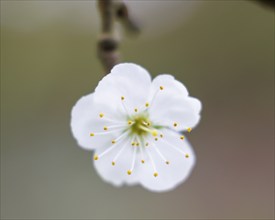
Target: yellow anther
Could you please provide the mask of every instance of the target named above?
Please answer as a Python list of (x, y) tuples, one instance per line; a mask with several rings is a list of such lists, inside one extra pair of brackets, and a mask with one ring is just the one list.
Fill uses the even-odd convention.
[(138, 112), (138, 109), (136, 108), (133, 110), (136, 112)]
[(90, 136), (93, 137), (94, 135), (94, 133), (90, 133)]
[(151, 131), (152, 135), (156, 137), (158, 134), (157, 130), (153, 130)]
[(147, 123), (148, 128), (151, 124), (150, 122), (147, 122)]
[(162, 86), (159, 87), (161, 91), (162, 90), (165, 88)]
[(155, 138), (155, 141), (158, 141), (158, 138)]
[(163, 134), (160, 134), (160, 137), (163, 138)]
[(139, 146), (140, 145), (139, 142), (136, 142), (136, 146)]
[(131, 175), (132, 173), (131, 169), (130, 171), (129, 169), (127, 172), (128, 175)]
[(176, 122), (172, 125), (175, 127), (177, 127), (178, 124)]
[(149, 146), (149, 144), (150, 143), (146, 142), (145, 146)]
[(115, 166), (115, 162), (113, 161), (112, 160), (112, 165)]
[(98, 160), (99, 159), (97, 155), (94, 155), (94, 160)]
[(185, 154), (185, 157), (188, 158), (189, 158), (189, 154)]
[(184, 136), (180, 136), (180, 139), (183, 140), (184, 140), (185, 137)]
[(190, 133), (192, 130), (193, 129), (189, 127), (188, 129), (187, 127), (187, 131)]
[(104, 117), (104, 115), (105, 114), (101, 113), (99, 115), (100, 118)]
[(112, 140), (112, 144), (115, 144), (117, 142), (114, 140)]
[(144, 164), (146, 162), (144, 160), (140, 160), (142, 161), (140, 162)]
[(135, 146), (135, 142), (132, 142), (131, 145), (134, 146)]
[(103, 129), (106, 131), (108, 130), (108, 127), (106, 126), (105, 125)]
[(130, 119), (128, 122), (128, 125), (131, 125), (133, 123)]
[(145, 104), (145, 107), (149, 107), (149, 103), (147, 101)]
[(121, 97), (122, 102), (125, 98), (124, 96), (121, 96)]
[(156, 171), (153, 175), (155, 176), (153, 177), (157, 177), (158, 175), (158, 173)]
[(166, 164), (169, 165), (171, 163), (168, 161), (166, 161)]

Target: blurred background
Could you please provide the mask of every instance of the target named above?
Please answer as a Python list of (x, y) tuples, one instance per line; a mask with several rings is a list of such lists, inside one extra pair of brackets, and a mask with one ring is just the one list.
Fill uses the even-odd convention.
[(70, 112), (72, 107), (81, 96), (92, 92), (105, 73), (96, 56), (96, 44), (99, 33), (100, 22), (95, 1), (1, 1), (1, 219), (36, 219), (77, 219), (116, 218), (120, 219), (143, 218), (168, 219), (174, 218), (185, 219), (274, 219), (274, 54), (274, 9), (249, 1), (130, 1), (129, 6), (133, 14), (143, 25), (143, 31), (139, 37), (123, 39), (120, 50), (124, 61), (134, 62), (147, 68), (153, 76), (163, 73), (170, 73), (187, 86), (191, 95), (199, 98), (203, 104), (202, 119), (200, 124), (188, 137), (194, 148), (197, 155), (197, 163), (190, 178), (173, 191), (159, 194), (147, 191), (139, 186), (116, 188), (104, 182), (96, 173), (93, 166), (92, 153), (80, 149), (71, 135), (70, 126)]

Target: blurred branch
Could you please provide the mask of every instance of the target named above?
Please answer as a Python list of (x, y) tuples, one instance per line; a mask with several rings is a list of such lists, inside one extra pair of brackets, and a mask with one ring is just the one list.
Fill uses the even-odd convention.
[(128, 9), (126, 5), (123, 1), (115, 1), (116, 5), (116, 17), (121, 23), (125, 28), (127, 30), (131, 33), (139, 33), (140, 31), (140, 27), (138, 23), (131, 17)]
[(98, 0), (98, 6), (101, 17), (102, 24), (101, 25), (101, 34), (98, 43), (97, 51), (99, 59), (100, 59), (105, 69), (106, 73), (109, 73), (113, 66), (120, 62), (120, 55), (118, 51), (119, 44), (119, 40), (114, 36), (114, 23), (116, 19), (122, 23), (125, 28), (131, 32), (135, 33), (139, 32), (139, 28), (135, 21), (129, 16), (129, 12), (127, 6), (123, 1), (105, 0)]
[(257, 2), (262, 4), (262, 5), (271, 7), (272, 9), (272, 7), (275, 8), (275, 1), (273, 0), (255, 0), (253, 1), (257, 1)]
[(105, 69), (106, 73), (109, 73), (113, 66), (119, 62), (119, 54), (117, 50), (118, 50), (119, 42), (113, 35), (114, 13), (113, 1), (111, 0), (98, 0), (98, 7), (100, 12), (102, 24), (101, 29), (101, 35), (99, 39), (98, 44), (97, 50), (98, 56), (102, 63)]

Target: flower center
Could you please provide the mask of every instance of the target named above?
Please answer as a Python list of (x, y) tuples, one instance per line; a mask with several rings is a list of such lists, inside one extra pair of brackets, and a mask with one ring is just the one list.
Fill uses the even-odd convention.
[(153, 136), (157, 136), (158, 132), (157, 134), (156, 128), (155, 130), (153, 126), (152, 128), (152, 122), (150, 121), (148, 113), (144, 113), (136, 115), (135, 115), (129, 118), (128, 122), (129, 124), (133, 123), (131, 127), (130, 128), (130, 134), (132, 135), (145, 136), (149, 134), (152, 134)]

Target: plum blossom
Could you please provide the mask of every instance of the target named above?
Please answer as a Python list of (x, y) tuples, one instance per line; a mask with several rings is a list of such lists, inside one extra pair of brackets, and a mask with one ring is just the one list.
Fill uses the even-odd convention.
[(172, 76), (167, 74), (162, 74), (151, 80), (150, 74), (141, 66), (131, 63), (123, 63), (115, 66), (99, 83), (94, 92), (83, 97), (73, 106), (71, 117), (71, 126), (72, 132), (80, 147), (94, 151), (93, 159), (96, 171), (104, 180), (116, 186), (140, 184), (148, 190), (158, 192), (171, 190), (187, 179), (191, 172), (196, 160), (194, 151), (184, 134), (190, 132), (198, 123), (200, 119), (201, 103), (198, 99), (189, 96), (186, 87)]

